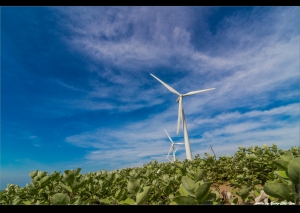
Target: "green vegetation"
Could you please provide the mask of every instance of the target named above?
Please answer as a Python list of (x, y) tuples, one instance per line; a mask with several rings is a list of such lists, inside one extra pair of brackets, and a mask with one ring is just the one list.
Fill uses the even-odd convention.
[(190, 161), (159, 163), (155, 160), (150, 162), (142, 167), (127, 168), (123, 170), (90, 172), (85, 174), (80, 173), (81, 169), (67, 170), (62, 174), (55, 171), (51, 174), (36, 170), (28, 174), (32, 179), (31, 183), (22, 188), (14, 184), (8, 184), (6, 189), (0, 192), (0, 205), (58, 205), (62, 204), (75, 205), (175, 205), (180, 204), (189, 205), (220, 205), (224, 204), (221, 197), (221, 193), (218, 189), (218, 185), (229, 182), (233, 187), (231, 192), (234, 196), (229, 199), (230, 204), (240, 205), (253, 204), (255, 197), (259, 196), (261, 189), (267, 194), (272, 202), (290, 202), (299, 205), (300, 167), (300, 147), (292, 147), (288, 150), (278, 150), (274, 143), (271, 147), (266, 145), (247, 148), (239, 147), (234, 156), (220, 156), (219, 159), (206, 153), (204, 158), (197, 156)]

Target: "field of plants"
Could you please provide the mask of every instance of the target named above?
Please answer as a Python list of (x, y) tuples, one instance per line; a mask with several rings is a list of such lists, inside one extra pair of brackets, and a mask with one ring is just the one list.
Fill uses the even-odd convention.
[[(62, 204), (71, 205), (251, 205), (259, 202), (267, 204), (275, 203), (299, 205), (300, 194), (299, 190), (300, 182), (300, 147), (294, 146), (287, 150), (278, 149), (274, 143), (271, 147), (266, 145), (245, 148), (240, 146), (233, 156), (221, 156), (217, 159), (215, 155), (206, 154), (202, 159), (198, 154), (193, 160), (159, 163), (155, 160), (140, 167), (128, 168), (120, 170), (91, 172), (84, 174), (80, 173), (81, 169), (71, 170), (66, 170), (62, 173), (54, 171), (50, 174), (36, 170), (28, 174), (32, 179), (31, 183), (22, 188), (14, 184), (8, 184), (6, 189), (0, 192), (0, 205), (58, 205)], [(228, 182), (232, 187), (231, 196), (226, 197), (224, 192), (220, 191), (218, 186)], [(262, 198), (262, 193), (267, 194), (267, 199)]]

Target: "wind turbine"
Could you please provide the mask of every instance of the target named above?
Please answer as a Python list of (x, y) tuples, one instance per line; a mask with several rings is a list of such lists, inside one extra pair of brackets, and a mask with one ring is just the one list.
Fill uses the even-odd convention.
[[(175, 154), (178, 148), (178, 146), (175, 151), (174, 149), (174, 145), (185, 144), (183, 143), (174, 143), (173, 141), (165, 129), (164, 130), (169, 138), (171, 142), (172, 143), (168, 154), (166, 158), (170, 161), (172, 162), (175, 162), (176, 158), (175, 159)], [(173, 161), (170, 160), (169, 158), (171, 150), (173, 151)]]
[(212, 88), (201, 90), (200, 90), (189, 92), (185, 94), (181, 94), (174, 89), (168, 85), (152, 74), (150, 73), (151, 75), (161, 83), (169, 90), (174, 93), (178, 95), (178, 97), (176, 101), (177, 102), (179, 103), (178, 117), (177, 128), (177, 133), (178, 135), (180, 124), (181, 119), (182, 121), (183, 129), (185, 145), (186, 152), (186, 156), (188, 160), (192, 160), (192, 156), (188, 134), (186, 122), (184, 112), (182, 101), (183, 97), (199, 93), (204, 92), (211, 90), (213, 90), (216, 88)]

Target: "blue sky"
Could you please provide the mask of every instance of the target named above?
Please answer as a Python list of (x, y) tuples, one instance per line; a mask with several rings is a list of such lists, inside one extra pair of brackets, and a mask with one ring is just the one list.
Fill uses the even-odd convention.
[[(174, 142), (183, 142), (182, 127), (176, 135), (178, 105), (177, 96), (152, 77), (151, 73), (181, 93), (210, 88), (214, 90), (185, 97), (183, 101), (193, 158), (198, 154), (203, 158), (205, 152), (212, 154), (210, 144), (217, 156), (236, 153), (238, 146), (249, 147), (276, 144), (279, 148), (286, 149), (299, 145), (299, 22), (299, 7), (212, 7), (208, 6), (120, 7), (101, 6), (97, 7), (39, 7), (2, 7), (1, 9), (1, 190), (11, 183), (24, 187), (31, 180), (28, 173), (37, 170), (50, 172), (82, 168), (82, 173), (142, 166), (152, 160), (168, 162), (164, 155), (168, 153), (171, 143), (164, 131), (165, 128)], [(176, 155), (179, 160), (186, 159), (185, 146), (179, 146)]]

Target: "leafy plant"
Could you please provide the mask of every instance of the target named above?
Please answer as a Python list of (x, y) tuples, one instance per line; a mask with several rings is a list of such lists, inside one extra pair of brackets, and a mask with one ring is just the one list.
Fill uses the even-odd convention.
[(85, 174), (80, 173), (81, 169), (71, 170), (66, 170), (62, 173), (55, 171), (51, 174), (36, 170), (29, 173), (31, 183), (22, 188), (14, 184), (8, 184), (6, 189), (0, 192), (0, 205), (7, 205), (210, 205), (223, 204), (217, 186), (228, 181), (233, 188), (231, 192), (232, 196), (229, 202), (236, 205), (253, 203), (255, 199), (263, 189), (272, 201), (289, 201), (299, 204), (299, 183), (300, 160), (299, 147), (293, 147), (289, 150), (278, 150), (275, 144), (271, 146), (264, 145), (246, 148), (240, 146), (233, 156), (221, 156), (217, 159), (213, 156), (206, 153), (204, 159), (197, 155), (192, 161), (187, 160), (163, 163), (159, 163), (155, 160), (145, 164), (141, 167), (127, 168), (122, 170), (89, 172)]

